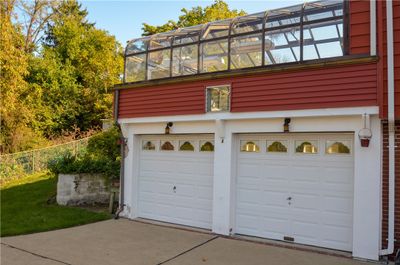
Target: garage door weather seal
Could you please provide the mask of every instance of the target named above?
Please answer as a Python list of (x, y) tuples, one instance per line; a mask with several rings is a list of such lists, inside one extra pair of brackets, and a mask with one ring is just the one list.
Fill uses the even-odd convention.
[(178, 257), (183, 255), (193, 250), (210, 242), (220, 237), (218, 236), (216, 236), (212, 238), (191, 248), (187, 250), (180, 253), (173, 257), (159, 263), (157, 263), (157, 265), (161, 265), (166, 263), (177, 258)]

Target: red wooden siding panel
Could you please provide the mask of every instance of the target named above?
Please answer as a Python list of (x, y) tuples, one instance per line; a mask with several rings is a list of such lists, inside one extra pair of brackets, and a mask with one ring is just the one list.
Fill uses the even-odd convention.
[(124, 89), (120, 91), (119, 114), (120, 118), (154, 116), (170, 115), (197, 114), (204, 113), (205, 105), (204, 85), (200, 82), (199, 83), (179, 84), (137, 88), (133, 89)]
[(349, 66), (331, 69), (321, 69), (304, 72), (291, 73), (291, 75), (285, 74), (275, 74), (271, 78), (266, 75), (264, 79), (255, 82), (248, 78), (239, 79), (232, 84), (231, 112), (259, 111), (287, 110), (302, 109), (365, 106), (377, 105), (376, 74), (376, 64), (369, 64), (367, 65)]
[(350, 39), (349, 48), (350, 54), (369, 54), (370, 50), (370, 7), (369, 1), (361, 0), (350, 0), (349, 3), (349, 41)]
[(273, 73), (241, 77), (236, 77), (214, 80), (201, 81), (128, 89), (120, 90), (119, 113), (119, 118), (141, 117), (173, 115), (201, 114), (205, 112), (205, 90), (206, 86), (230, 84), (232, 88), (231, 99), (231, 112), (240, 112), (286, 110), (340, 107), (371, 106), (377, 106), (376, 69), (376, 64), (353, 65), (331, 68), (314, 69), (289, 72)]

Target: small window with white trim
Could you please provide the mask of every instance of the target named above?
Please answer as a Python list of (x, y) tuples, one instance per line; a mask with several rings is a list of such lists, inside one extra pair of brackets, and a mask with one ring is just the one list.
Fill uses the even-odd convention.
[(204, 141), (200, 141), (200, 152), (213, 152), (214, 150), (214, 141), (210, 141), (202, 140)]
[(209, 112), (220, 112), (229, 111), (230, 109), (230, 86), (228, 85), (222, 85), (224, 86), (220, 86), (208, 87), (206, 89), (206, 111)]
[(155, 143), (153, 141), (149, 140), (144, 140), (142, 144), (142, 150), (150, 151), (154, 151), (156, 149), (155, 147)]
[(161, 144), (161, 148), (159, 148), (163, 151), (173, 151), (174, 149), (174, 147), (173, 142), (167, 141), (162, 141)]
[(242, 140), (241, 143), (241, 147), (240, 151), (243, 152), (260, 152), (259, 141), (249, 140)]
[(190, 142), (192, 141), (180, 141), (179, 145), (180, 144), (179, 150), (182, 151), (194, 151), (194, 145)]
[(351, 152), (351, 143), (350, 141), (342, 140), (327, 140), (326, 143), (326, 154), (350, 154)]
[(295, 149), (296, 153), (313, 154), (319, 153), (318, 152), (318, 141), (306, 140), (304, 141), (296, 141), (296, 145)]
[(287, 141), (271, 140), (272, 141), (267, 141), (267, 152), (270, 153), (287, 153)]

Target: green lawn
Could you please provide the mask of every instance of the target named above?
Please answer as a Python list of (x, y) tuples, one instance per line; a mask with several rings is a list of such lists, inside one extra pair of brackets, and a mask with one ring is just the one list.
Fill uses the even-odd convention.
[(17, 180), (9, 182), (2, 186), (0, 191), (1, 201), (1, 236), (6, 236), (24, 234), (51, 230), (63, 228), (90, 223), (111, 218), (111, 215), (105, 212), (93, 212), (80, 208), (60, 206), (53, 202), (48, 203), (48, 199), (56, 194), (56, 179), (51, 173), (40, 173)]

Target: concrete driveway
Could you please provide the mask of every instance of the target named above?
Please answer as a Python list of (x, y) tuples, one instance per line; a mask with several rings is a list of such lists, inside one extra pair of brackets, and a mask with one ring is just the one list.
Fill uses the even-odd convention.
[(169, 265), (215, 265), (244, 265), (274, 264), (285, 265), (308, 265), (312, 264), (325, 265), (370, 265), (375, 263), (357, 261), (352, 259), (297, 250), (238, 240), (219, 237), (212, 234), (198, 232), (120, 219), (121, 220), (110, 220), (82, 226), (54, 231), (21, 236), (1, 238), (1, 265), (50, 265), (71, 264), (106, 265), (119, 264), (152, 265), (162, 264)]

